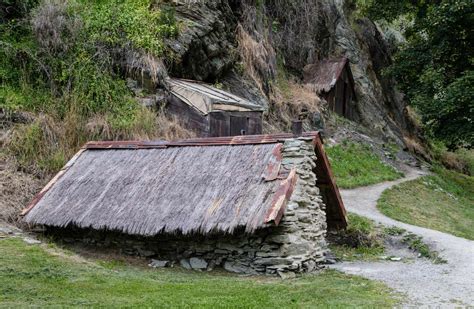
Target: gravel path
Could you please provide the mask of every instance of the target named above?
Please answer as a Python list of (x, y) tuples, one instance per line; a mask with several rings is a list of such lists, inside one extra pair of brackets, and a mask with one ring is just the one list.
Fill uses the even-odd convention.
[(409, 168), (404, 179), (350, 190), (340, 190), (347, 210), (375, 221), (387, 226), (396, 226), (423, 237), (423, 241), (432, 249), (438, 251), (441, 257), (449, 262), (445, 264), (434, 264), (426, 259), (416, 259), (412, 262), (391, 262), (387, 261), (373, 262), (346, 262), (335, 264), (333, 267), (344, 272), (363, 276), (368, 278), (382, 281), (407, 296), (404, 302), (405, 306), (441, 307), (474, 306), (474, 241), (469, 240), (437, 231), (400, 222), (387, 217), (379, 212), (376, 207), (377, 201), (383, 191), (393, 186), (406, 181), (415, 179), (423, 175), (423, 172)]

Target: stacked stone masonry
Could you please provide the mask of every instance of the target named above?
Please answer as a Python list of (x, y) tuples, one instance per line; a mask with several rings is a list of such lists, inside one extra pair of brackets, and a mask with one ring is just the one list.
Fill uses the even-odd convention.
[(251, 234), (244, 233), (243, 231), (228, 235), (221, 234), (184, 236), (174, 235), (159, 235), (152, 237), (142, 237), (104, 231), (69, 229), (55, 229), (49, 228), (48, 232), (66, 242), (80, 242), (98, 247), (106, 247), (119, 248), (124, 254), (142, 256), (153, 259), (150, 266), (163, 267), (178, 265), (190, 269), (210, 270), (220, 266), (231, 272), (249, 274), (265, 274), (287, 276), (292, 276), (296, 273), (315, 271), (323, 260), (327, 249), (325, 240), (326, 232), (326, 222), (325, 207), (316, 184), (316, 176), (313, 171), (317, 161), (311, 139), (299, 138), (286, 141), (282, 148), (282, 168), (288, 170), (295, 168), (298, 177), (295, 188), (287, 206), (284, 216), (278, 226), (270, 225)]

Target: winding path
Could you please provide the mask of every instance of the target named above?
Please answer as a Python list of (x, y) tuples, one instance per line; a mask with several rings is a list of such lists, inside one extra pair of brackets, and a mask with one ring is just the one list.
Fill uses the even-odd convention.
[(375, 221), (387, 226), (396, 226), (423, 237), (424, 242), (428, 244), (432, 249), (438, 251), (441, 257), (449, 262), (445, 264), (435, 264), (425, 259), (417, 259), (412, 262), (392, 262), (388, 261), (372, 262), (345, 262), (336, 264), (332, 267), (344, 272), (363, 276), (372, 279), (383, 281), (389, 286), (405, 294), (404, 305), (408, 306), (439, 307), (469, 306), (474, 306), (474, 241), (469, 240), (441, 232), (400, 222), (387, 217), (378, 211), (376, 207), (377, 201), (384, 190), (403, 182), (415, 179), (425, 174), (421, 171), (410, 168), (403, 179), (350, 190), (341, 190), (341, 194), (347, 210)]

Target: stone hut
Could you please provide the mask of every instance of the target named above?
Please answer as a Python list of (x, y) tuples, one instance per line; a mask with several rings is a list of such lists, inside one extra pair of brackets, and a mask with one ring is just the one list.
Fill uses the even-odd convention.
[(264, 108), (251, 102), (225, 91), (201, 82), (181, 79), (169, 79), (167, 82), (170, 94), (166, 108), (169, 113), (177, 116), (187, 128), (197, 133), (198, 137), (212, 137), (246, 135), (262, 134), (262, 115)]
[(219, 266), (233, 272), (253, 274), (288, 274), (313, 271), (323, 260), (327, 249), (325, 239), (327, 229), (337, 229), (346, 227), (346, 213), (332, 175), (319, 133), (308, 132), (299, 137), (287, 134), (191, 139), (172, 142), (88, 142), (47, 185), (23, 212), (26, 223), (45, 226), (46, 231), (67, 241), (117, 247), (127, 254), (151, 257), (161, 266), (178, 263), (187, 268), (210, 269)]
[(308, 85), (321, 97), (325, 99), (328, 103), (330, 110), (340, 115), (349, 119), (355, 119), (356, 115), (356, 109), (355, 105), (356, 101), (355, 85), (351, 69), (347, 57), (335, 58), (323, 60), (315, 64), (308, 65), (304, 69), (304, 83)]

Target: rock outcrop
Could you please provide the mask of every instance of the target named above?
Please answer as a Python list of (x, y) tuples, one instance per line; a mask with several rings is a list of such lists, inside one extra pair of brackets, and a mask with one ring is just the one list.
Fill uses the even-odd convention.
[(170, 61), (170, 73), (175, 76), (205, 81), (215, 81), (231, 68), (236, 59), (236, 55), (235, 51), (236, 47), (235, 35), (236, 19), (227, 1), (223, 0), (216, 1), (201, 1), (191, 4), (176, 4), (175, 7), (177, 21), (181, 28), (180, 35), (175, 39), (170, 39), (166, 44), (175, 56)]
[(391, 49), (382, 33), (373, 22), (367, 19), (356, 19), (352, 15), (355, 8), (343, 0), (288, 1), (271, 1), (257, 2), (253, 0), (237, 1), (228, 0), (208, 1), (191, 5), (175, 5), (176, 15), (183, 29), (178, 37), (168, 42), (168, 46), (175, 52), (175, 57), (170, 65), (171, 74), (175, 76), (215, 82), (223, 82), (224, 86), (244, 97), (265, 106), (274, 99), (275, 70), (282, 70), (281, 66), (276, 67), (277, 57), (285, 69), (296, 76), (301, 75), (304, 66), (322, 59), (335, 56), (345, 56), (349, 59), (355, 82), (357, 98), (356, 115), (355, 120), (370, 129), (373, 134), (402, 144), (403, 136), (412, 128), (406, 116), (405, 106), (402, 95), (396, 91), (394, 81), (383, 76), (382, 70), (391, 64)]

